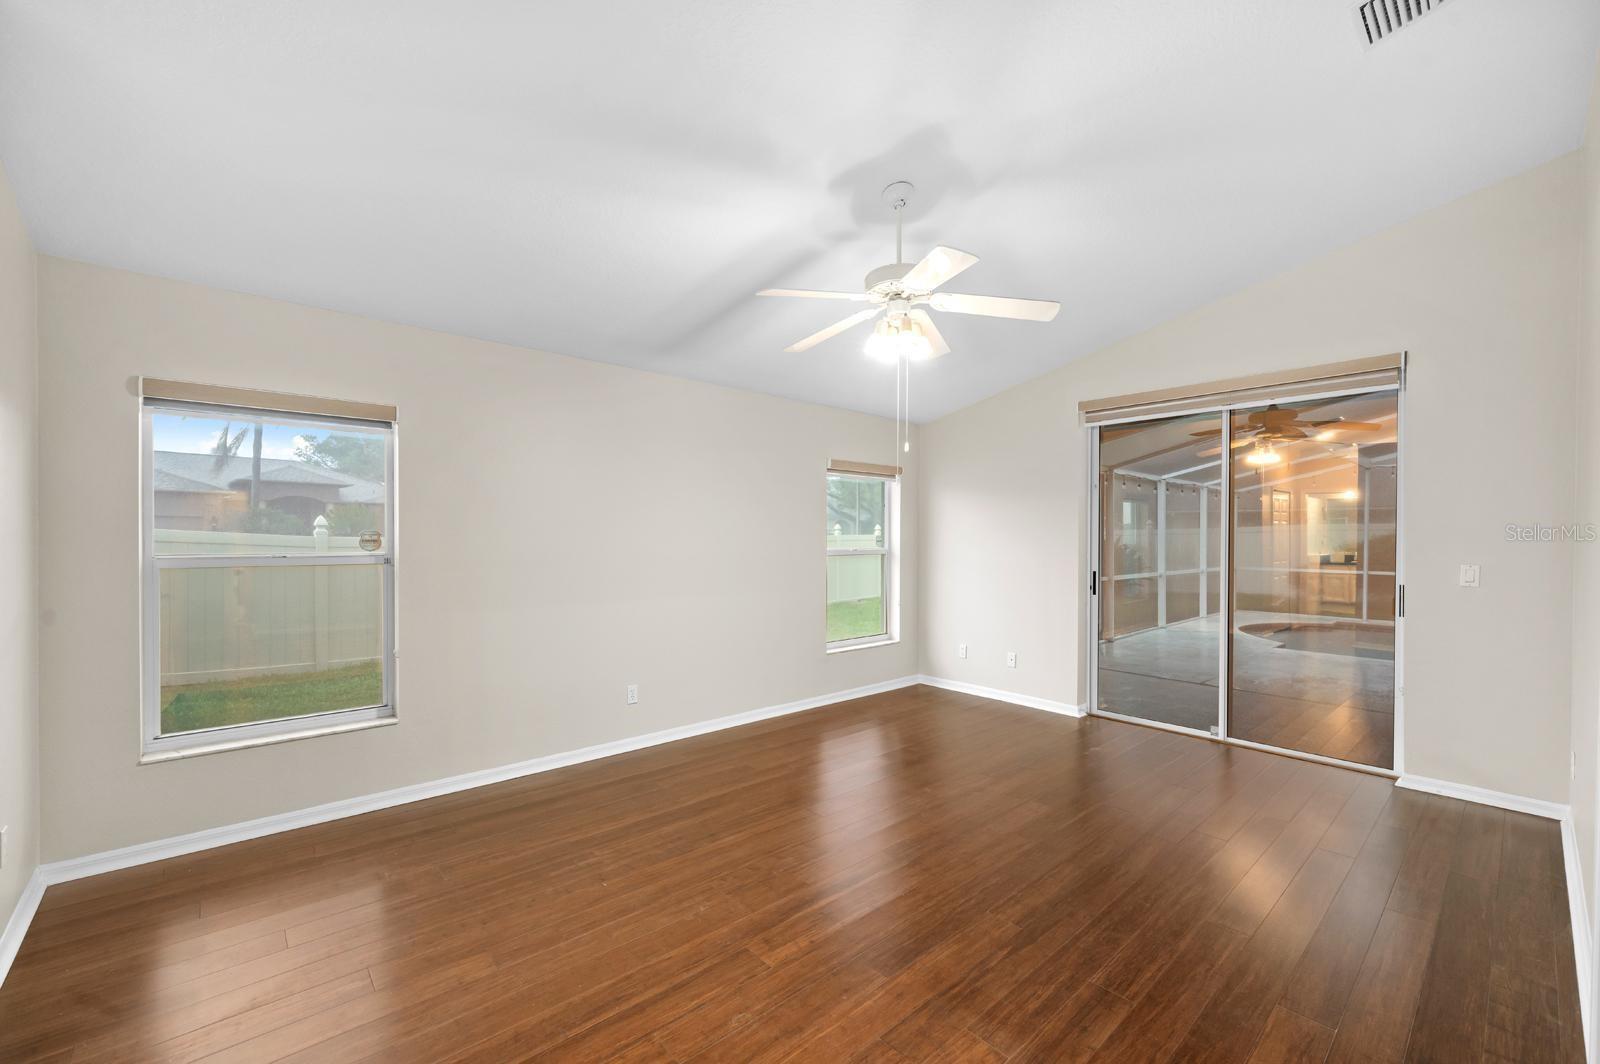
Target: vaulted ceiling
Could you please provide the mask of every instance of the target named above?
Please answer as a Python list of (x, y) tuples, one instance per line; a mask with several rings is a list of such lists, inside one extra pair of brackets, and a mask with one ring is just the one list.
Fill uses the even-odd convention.
[(919, 421), (944, 414), (1293, 264), (1578, 147), (1600, 33), (1600, 5), (1588, 0), (1435, 0), (1433, 13), (1368, 49), (1351, 0), (1044, 0), (1028, 2), (706, 0), (532, 3), (491, 0), (173, 0), (161, 3), (0, 0), (0, 154), (41, 252), (856, 409), (893, 412), (893, 370), (862, 358), (863, 327), (799, 356), (781, 349), (853, 309), (849, 304), (753, 299), (759, 287), (857, 288), (865, 271), (893, 259), (892, 222), (878, 191), (897, 178), (917, 184), (907, 226), (907, 259), (941, 242), (983, 257), (952, 289), (1058, 299), (1064, 310), (1049, 325), (941, 315), (953, 353), (916, 370), (911, 395)]

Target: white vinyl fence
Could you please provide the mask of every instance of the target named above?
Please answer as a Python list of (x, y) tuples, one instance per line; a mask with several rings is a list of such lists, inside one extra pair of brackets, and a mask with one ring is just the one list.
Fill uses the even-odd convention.
[[(860, 555), (829, 555), (827, 559), (828, 569), (828, 604), (876, 598), (883, 594), (883, 574), (886, 554), (864, 554)], [(827, 539), (828, 549), (870, 549), (876, 546), (877, 536), (868, 534), (860, 535), (830, 534)]]
[[(373, 565), (244, 565), (237, 567), (162, 569), (161, 574), (161, 681), (164, 687), (271, 674), (319, 671), (381, 658), (382, 648), (382, 566)], [(238, 553), (241, 547), (264, 553), (315, 553), (321, 550), (359, 550), (355, 537), (299, 536), (156, 530), (156, 549), (163, 553), (217, 554)]]

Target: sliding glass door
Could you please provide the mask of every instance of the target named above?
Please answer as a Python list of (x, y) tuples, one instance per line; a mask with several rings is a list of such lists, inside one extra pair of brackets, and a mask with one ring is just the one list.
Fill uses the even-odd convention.
[(1105, 714), (1386, 769), (1394, 767), (1399, 424), (1398, 394), (1387, 390), (1100, 426), (1093, 432), (1095, 481), (1093, 707)]
[(1232, 576), (1229, 735), (1242, 740), (1384, 768), (1392, 768), (1394, 735), (1398, 397), (1390, 392), (1294, 403), (1232, 412)]
[(1221, 415), (1209, 414), (1106, 427), (1100, 430), (1097, 465), (1100, 524), (1096, 708), (1102, 712), (1216, 734), (1222, 666), (1219, 612), (1222, 602), (1223, 519), (1220, 451)]

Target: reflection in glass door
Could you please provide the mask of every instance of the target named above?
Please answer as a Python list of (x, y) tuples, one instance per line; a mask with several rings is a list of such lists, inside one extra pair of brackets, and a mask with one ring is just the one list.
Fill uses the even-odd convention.
[(1219, 722), (1223, 537), (1222, 415), (1214, 413), (1102, 427), (1098, 437), (1098, 640), (1096, 649), (1095, 706), (1102, 712), (1215, 734)]
[(1384, 768), (1393, 768), (1398, 424), (1398, 397), (1391, 391), (1232, 411), (1231, 645), (1228, 732), (1233, 738)]

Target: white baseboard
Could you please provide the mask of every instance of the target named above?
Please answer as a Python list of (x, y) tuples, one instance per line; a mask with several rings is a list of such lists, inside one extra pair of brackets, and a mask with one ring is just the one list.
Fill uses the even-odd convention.
[(1570, 816), (1570, 808), (1566, 805), (1448, 781), (1419, 776), (1406, 773), (1395, 782), (1400, 787), (1529, 814), (1563, 822)]
[(15, 906), (0, 936), (0, 985), (2, 985), (19, 950), (24, 936), (36, 912), (44, 892), (46, 881), (40, 868), (35, 868)]
[(915, 679), (925, 685), (1005, 702), (1053, 713), (1081, 718), (1087, 714), (1084, 706), (1051, 700), (1036, 696), (1020, 694), (960, 681), (922, 675)]
[(42, 865), (38, 871), (46, 885), (87, 877), (247, 840), (488, 785), (854, 699), (918, 684), (918, 676), (907, 676), (888, 681), (768, 707), (557, 754), (247, 821)]
[(1589, 922), (1586, 890), (1573, 817), (1569, 815), (1561, 820), (1561, 830), (1570, 923), (1572, 931), (1581, 1017), (1587, 1060), (1594, 1061), (1594, 1033), (1591, 1025), (1593, 1016), (1593, 946)]

